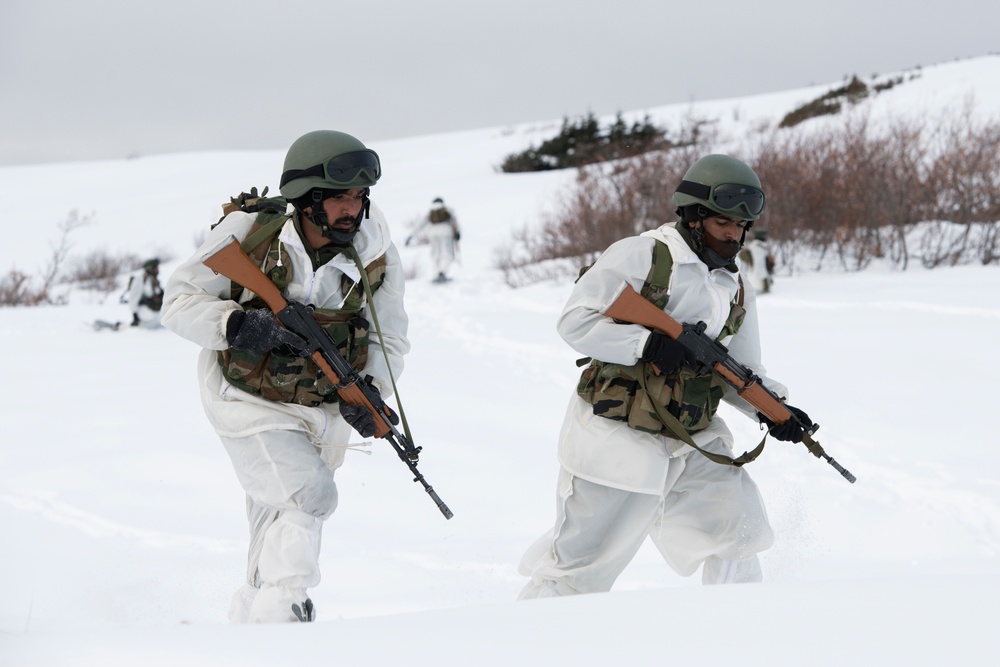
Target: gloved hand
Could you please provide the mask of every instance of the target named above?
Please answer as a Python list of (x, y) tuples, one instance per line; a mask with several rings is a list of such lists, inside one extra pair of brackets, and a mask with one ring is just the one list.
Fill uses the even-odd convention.
[(412, 236), (408, 236), (410, 237), (407, 237), (404, 244), (405, 246), (409, 246), (412, 240)]
[[(339, 404), (340, 412), (343, 417), (362, 437), (366, 438), (374, 436), (376, 432), (375, 418), (365, 406), (348, 403), (340, 399)], [(390, 411), (388, 421), (394, 425), (398, 423), (398, 418), (395, 413)]]
[[(366, 438), (374, 436), (376, 431), (375, 418), (367, 408), (362, 405), (351, 404), (341, 399), (339, 405), (340, 412), (343, 417), (361, 436)], [(383, 404), (386, 409), (383, 413), (383, 418), (387, 419), (391, 424), (396, 425), (400, 422), (396, 413)], [(372, 375), (368, 375), (363, 379), (376, 394), (379, 390), (374, 386)], [(377, 400), (375, 404), (382, 404), (381, 400)]]
[(798, 443), (802, 442), (804, 431), (809, 429), (813, 426), (813, 422), (804, 411), (789, 405), (784, 405), (788, 409), (798, 421), (794, 418), (787, 421), (781, 425), (777, 425), (763, 414), (758, 411), (758, 417), (760, 421), (768, 426), (769, 433), (776, 439), (789, 442)]
[(686, 348), (675, 340), (658, 331), (653, 331), (648, 340), (641, 359), (654, 365), (661, 374), (669, 375), (677, 372), (686, 360), (688, 355)]
[(234, 311), (229, 317), (226, 324), (226, 338), (232, 348), (262, 354), (282, 345), (288, 345), (298, 350), (304, 349), (306, 344), (304, 339), (282, 326), (271, 311), (266, 309), (251, 309), (247, 310)]
[(339, 406), (341, 415), (362, 437), (366, 438), (374, 436), (376, 431), (375, 421), (374, 417), (365, 406), (348, 403), (343, 400), (339, 400)]
[(454, 235), (453, 239), (456, 243), (457, 242), (460, 240), (461, 236), (459, 232), (455, 232)]

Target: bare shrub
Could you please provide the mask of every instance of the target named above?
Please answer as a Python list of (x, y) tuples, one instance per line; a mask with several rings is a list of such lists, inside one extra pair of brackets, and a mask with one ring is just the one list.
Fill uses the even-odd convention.
[(45, 302), (46, 295), (33, 286), (31, 277), (16, 269), (12, 269), (8, 274), (0, 278), (0, 306), (34, 306)]
[(36, 279), (15, 268), (10, 271), (0, 282), (0, 306), (17, 306), (21, 305), (32, 306), (51, 304), (57, 305), (66, 303), (66, 296), (54, 294), (54, 288), (58, 281), (60, 271), (68, 255), (71, 245), (69, 237), (73, 231), (92, 222), (93, 215), (81, 216), (75, 208), (68, 214), (67, 218), (58, 225), (59, 235), (54, 243), (50, 243), (51, 253), (48, 263), (40, 276)]
[[(861, 271), (877, 260), (904, 271), (915, 256), (925, 267), (979, 261), (984, 264), (1000, 263), (1000, 120), (977, 117), (971, 100), (963, 110), (940, 119), (906, 120), (892, 118), (879, 122), (857, 113), (821, 130), (777, 130), (747, 140), (757, 154), (743, 158), (759, 174), (769, 198), (762, 224), (769, 231), (769, 248), (786, 270), (795, 271), (803, 256), (816, 271), (832, 262), (845, 271)], [(564, 275), (572, 268), (589, 262), (614, 241), (676, 219), (670, 197), (688, 166), (707, 152), (708, 142), (580, 170), (574, 186), (560, 196), (557, 210), (536, 227), (516, 231), (511, 246), (495, 251), (495, 260), (511, 286)]]
[(494, 264), (503, 271), (508, 284), (515, 286), (576, 273), (581, 265), (592, 262), (603, 250), (616, 241), (659, 226), (672, 219), (673, 206), (670, 201), (674, 185), (688, 168), (693, 148), (679, 148), (670, 151), (648, 154), (632, 159), (578, 169), (576, 181), (570, 190), (560, 194), (556, 212), (547, 215), (538, 228), (525, 227), (514, 232), (511, 245), (494, 251)]
[(95, 250), (81, 259), (75, 261), (67, 271), (65, 275), (64, 281), (74, 283), (82, 288), (101, 292), (106, 295), (117, 290), (119, 275), (134, 270), (141, 266), (142, 262), (141, 258), (133, 253), (123, 253), (114, 255), (104, 250)]
[(964, 226), (964, 233), (959, 235), (943, 235), (925, 242), (922, 260), (925, 266), (955, 265), (976, 257), (984, 264), (997, 263), (997, 225), (1000, 221), (1000, 124), (997, 120), (984, 121), (973, 114), (974, 104), (970, 98), (959, 113), (940, 124), (936, 140), (938, 155), (932, 170), (932, 185), (936, 194), (934, 217)]

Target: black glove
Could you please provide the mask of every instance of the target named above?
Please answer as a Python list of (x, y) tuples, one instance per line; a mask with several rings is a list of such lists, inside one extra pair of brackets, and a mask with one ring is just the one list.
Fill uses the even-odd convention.
[(789, 405), (785, 405), (786, 409), (792, 413), (793, 417), (781, 425), (777, 425), (763, 414), (758, 411), (758, 417), (760, 421), (768, 426), (769, 433), (777, 440), (786, 441), (796, 443), (802, 442), (804, 431), (812, 428), (813, 423), (806, 413), (799, 409)]
[(641, 359), (654, 365), (663, 374), (669, 375), (677, 372), (687, 359), (688, 353), (684, 346), (668, 336), (658, 331), (653, 331), (649, 338), (643, 353)]
[(374, 436), (376, 431), (376, 427), (374, 417), (365, 406), (348, 403), (340, 399), (339, 404), (340, 412), (343, 417), (362, 437), (366, 438)]
[[(361, 436), (366, 438), (374, 436), (376, 431), (375, 418), (367, 408), (361, 405), (350, 404), (340, 399), (339, 404), (340, 413), (343, 417)], [(382, 414), (383, 418), (395, 426), (399, 423), (399, 417), (379, 400), (374, 402), (382, 405), (385, 409)], [(378, 393), (378, 389), (374, 386), (372, 375), (366, 375), (364, 380), (372, 390)]]
[(305, 349), (306, 343), (304, 339), (282, 326), (271, 311), (266, 309), (248, 309), (250, 310), (235, 311), (230, 315), (226, 325), (226, 338), (232, 348), (262, 354), (282, 345), (288, 345), (297, 350)]
[(460, 233), (456, 232), (455, 232), (453, 237), (455, 242), (457, 242), (459, 241), (461, 237)]

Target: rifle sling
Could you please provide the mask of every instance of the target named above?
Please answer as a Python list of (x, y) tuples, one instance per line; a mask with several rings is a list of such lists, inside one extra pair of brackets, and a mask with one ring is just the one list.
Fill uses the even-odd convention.
[[(658, 416), (672, 436), (690, 446), (715, 463), (740, 467), (754, 460), (762, 453), (767, 436), (767, 432), (756, 448), (735, 458), (707, 451), (697, 445), (680, 422), (663, 406), (654, 401), (650, 401), (653, 405)], [(645, 372), (640, 372), (639, 381), (643, 390), (648, 392), (646, 388)]]
[(373, 295), (367, 275), (366, 269), (355, 248), (351, 245), (347, 247), (347, 253), (354, 261), (359, 271), (364, 291), (383, 355), (385, 360), (387, 369), (396, 399), (397, 406), (399, 410), (400, 418), (406, 438), (412, 443), (413, 439), (410, 432), (400, 396), (397, 388), (387, 353), (385, 348), (384, 339), (375, 309)]

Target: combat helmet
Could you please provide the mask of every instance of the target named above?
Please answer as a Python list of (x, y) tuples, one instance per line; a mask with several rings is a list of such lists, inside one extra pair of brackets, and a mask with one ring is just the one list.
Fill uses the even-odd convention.
[[(748, 165), (730, 156), (718, 154), (711, 154), (698, 160), (688, 169), (672, 197), (672, 201), (681, 209), (689, 210), (693, 206), (703, 206), (714, 213), (754, 222), (762, 215), (765, 205), (765, 196), (758, 176)], [(706, 212), (698, 217), (704, 218), (712, 214)], [(682, 216), (686, 221), (690, 216)]]
[[(329, 130), (318, 130), (303, 135), (292, 144), (286, 154), (280, 184), (280, 193), (300, 211), (312, 207), (308, 218), (323, 230), (323, 235), (339, 245), (348, 245), (359, 228), (363, 218), (367, 217), (370, 204), (368, 197), (370, 187), (374, 186), (381, 176), (380, 160), (376, 152), (366, 147), (361, 141), (346, 133)], [(316, 205), (324, 200), (355, 188), (364, 188), (364, 204), (353, 229), (348, 233), (337, 231), (331, 227), (321, 206)]]

